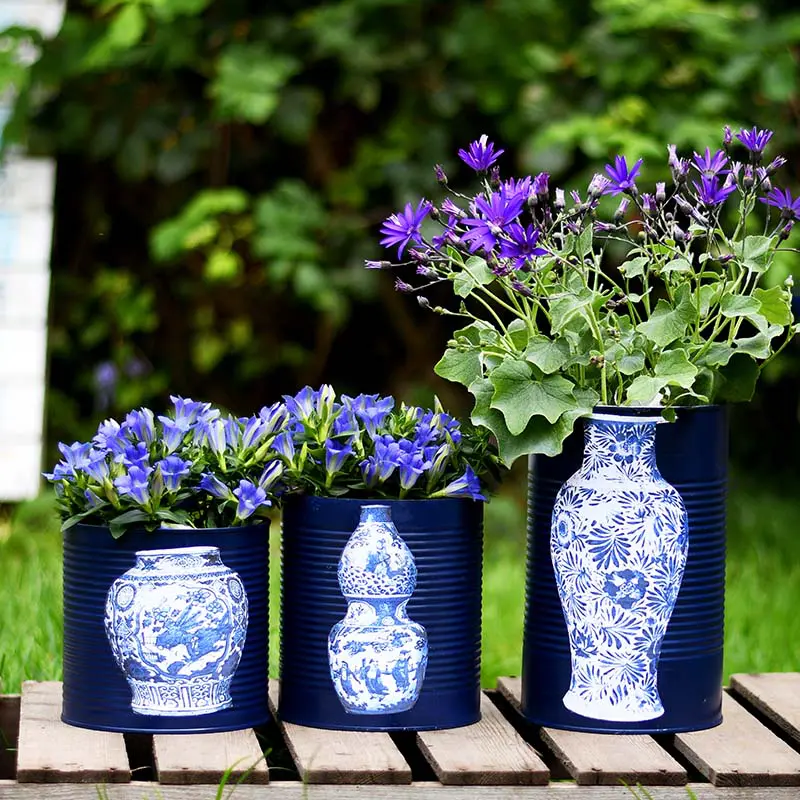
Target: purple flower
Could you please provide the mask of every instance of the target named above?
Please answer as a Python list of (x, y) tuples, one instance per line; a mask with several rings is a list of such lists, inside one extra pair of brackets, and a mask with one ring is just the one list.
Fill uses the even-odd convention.
[(270, 506), (271, 502), (267, 499), (266, 492), (260, 487), (247, 480), (241, 480), (238, 487), (233, 490), (233, 494), (238, 500), (236, 515), (237, 520), (244, 520), (251, 516), (256, 510), (262, 506)]
[(87, 488), (84, 492), (84, 496), (87, 502), (87, 506), (90, 508), (96, 508), (100, 506), (105, 504), (105, 501), (101, 498), (92, 490)]
[(453, 202), (451, 198), (447, 197), (442, 203), (441, 212), (455, 217), (460, 219), (466, 216), (466, 212)]
[(208, 413), (211, 408), (210, 404), (194, 401), (189, 398), (184, 398), (177, 395), (170, 395), (170, 399), (173, 404), (174, 410), (173, 418), (178, 422), (187, 426), (191, 426), (199, 417)]
[(215, 497), (222, 499), (232, 499), (233, 496), (229, 487), (220, 480), (214, 475), (210, 473), (202, 473), (200, 481), (198, 485), (200, 489), (205, 491)]
[(270, 491), (277, 482), (283, 473), (283, 465), (280, 460), (274, 459), (267, 464), (258, 480), (258, 485), (266, 491)]
[[(510, 178), (503, 182), (499, 190), (502, 196), (507, 200), (518, 196), (526, 202), (531, 192), (532, 180), (531, 176), (527, 176), (521, 179)], [(545, 183), (545, 191), (546, 189), (546, 181)]]
[(610, 183), (603, 191), (604, 194), (616, 195), (621, 193), (634, 194), (636, 190), (635, 181), (639, 170), (643, 161), (641, 158), (636, 161), (629, 171), (628, 169), (627, 162), (624, 156), (616, 156), (614, 165), (606, 165), (605, 170), (610, 179)]
[(447, 224), (444, 228), (441, 233), (432, 237), (431, 242), (433, 246), (437, 251), (440, 250), (443, 245), (451, 241), (456, 229), (457, 223), (457, 218), (453, 215), (449, 215)]
[(97, 402), (100, 408), (108, 408), (113, 400), (117, 383), (118, 373), (116, 366), (111, 361), (104, 361), (96, 366), (93, 377), (96, 394)]
[(272, 448), (276, 451), (285, 459), (291, 463), (295, 455), (295, 447), (292, 434), (287, 430), (275, 437), (272, 443)]
[(735, 135), (742, 143), (749, 150), (756, 156), (760, 156), (769, 141), (773, 135), (773, 132), (767, 129), (763, 130), (759, 130), (755, 126), (750, 130), (743, 129)]
[(694, 152), (694, 165), (701, 174), (710, 177), (727, 173), (729, 171), (725, 169), (728, 160), (724, 150), (719, 150), (712, 155), (710, 150), (707, 146), (703, 155)]
[(736, 190), (736, 183), (732, 180), (727, 180), (720, 186), (718, 177), (701, 175), (701, 186), (693, 182), (699, 201), (707, 207), (715, 206), (724, 203), (728, 196)]
[(444, 487), (439, 494), (446, 497), (468, 497), (477, 501), (485, 501), (486, 497), (481, 493), (480, 481), (471, 466), (467, 465), (464, 474)]
[(258, 416), (263, 420), (264, 424), (262, 435), (271, 435), (277, 430), (282, 429), (289, 419), (289, 413), (285, 403), (277, 402), (270, 406), (264, 407), (259, 411)]
[(114, 480), (114, 484), (121, 496), (125, 496), (131, 498), (135, 502), (141, 505), (145, 505), (148, 501), (150, 497), (149, 490), (149, 477), (153, 471), (152, 467), (142, 467), (134, 465), (129, 467), (127, 474), (119, 476)]
[(149, 444), (155, 437), (154, 414), (150, 409), (143, 408), (128, 413), (126, 417), (126, 424), (128, 431), (141, 441)]
[(92, 478), (101, 483), (110, 476), (110, 466), (107, 458), (108, 452), (92, 448), (90, 451), (88, 461), (82, 469)]
[(385, 220), (380, 230), (384, 238), (380, 239), (380, 244), (387, 248), (398, 244), (398, 257), (402, 258), (405, 247), (412, 241), (417, 244), (423, 244), (420, 230), (421, 224), (430, 212), (432, 207), (429, 201), (421, 199), (415, 210), (411, 203), (407, 203), (403, 212), (393, 214)]
[(547, 255), (548, 251), (541, 247), (536, 246), (541, 232), (530, 224), (525, 227), (518, 223), (511, 223), (506, 228), (505, 232), (506, 236), (500, 241), (500, 257), (512, 260), (515, 270), (523, 269), (531, 258), (538, 256)]
[(325, 467), (327, 475), (333, 475), (340, 471), (344, 463), (348, 456), (352, 455), (353, 451), (352, 445), (347, 442), (339, 442), (330, 438), (325, 441)]
[(488, 141), (488, 136), (484, 134), (477, 140), (472, 142), (469, 146), (469, 152), (462, 149), (458, 149), (458, 155), (464, 163), (474, 170), (479, 173), (486, 172), (489, 168), (505, 151), (502, 149), (495, 151), (493, 143)]
[(800, 219), (800, 196), (794, 199), (789, 191), (774, 187), (766, 197), (759, 198), (760, 201), (774, 207), (780, 209), (782, 219), (791, 219), (796, 220)]
[(538, 173), (533, 181), (532, 192), (538, 197), (543, 198), (547, 198), (549, 191), (549, 174), (545, 172)]
[(412, 452), (403, 452), (399, 459), (398, 472), (402, 489), (407, 490), (413, 487), (417, 480), (431, 465), (430, 461), (426, 460), (422, 450), (416, 449)]
[(192, 462), (181, 458), (175, 455), (170, 455), (156, 463), (156, 468), (159, 469), (166, 489), (173, 492), (179, 489), (182, 479), (186, 477), (189, 473)]
[(99, 449), (104, 449), (109, 451), (116, 455), (121, 455), (128, 444), (128, 440), (125, 436), (125, 428), (120, 425), (116, 420), (111, 419), (107, 419), (99, 425), (97, 432), (93, 438), (92, 443)]
[(119, 460), (127, 467), (133, 466), (144, 467), (148, 466), (150, 454), (147, 445), (143, 442), (139, 442), (126, 447), (124, 452)]
[(488, 200), (483, 196), (478, 196), (475, 201), (476, 213), (481, 213), (481, 217), (464, 219), (464, 224), (471, 229), (462, 235), (461, 241), (469, 243), (470, 253), (482, 249), (488, 253), (492, 251), (496, 244), (497, 238), (503, 231), (504, 227), (518, 217), (522, 210), (524, 201), (519, 195), (508, 197), (503, 197), (502, 193), (493, 192)]
[(192, 423), (187, 419), (175, 419), (165, 416), (159, 416), (158, 418), (162, 426), (163, 438), (167, 453), (171, 453), (176, 450), (181, 443), (184, 437), (192, 427)]
[(376, 437), (378, 429), (394, 406), (394, 399), (390, 397), (381, 398), (378, 394), (361, 394), (354, 398), (342, 395), (342, 404), (355, 414), (363, 423), (366, 431), (370, 437)]

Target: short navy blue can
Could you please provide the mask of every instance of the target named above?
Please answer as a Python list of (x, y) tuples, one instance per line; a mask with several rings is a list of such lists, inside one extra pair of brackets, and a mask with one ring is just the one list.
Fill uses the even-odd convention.
[(268, 695), (268, 584), (269, 524), (215, 529), (130, 530), (115, 540), (105, 526), (76, 525), (63, 533), (63, 580), (64, 618), (62, 721), (88, 729), (140, 733), (203, 733), (244, 729), (266, 724), (270, 718)]
[[(483, 536), (483, 503), (466, 499), (398, 500), (368, 500), (297, 495), (286, 498), (282, 511), (282, 596), (279, 715), (282, 721), (325, 729), (368, 731), (432, 730), (466, 726), (480, 720), (481, 591)], [(380, 667), (368, 659), (351, 656), (349, 672), (343, 676), (330, 646), (339, 649), (341, 622), (352, 611), (339, 583), (339, 567), (344, 551), (361, 520), (363, 506), (386, 505), (401, 542), (395, 545), (411, 552), (416, 568), (401, 619), (410, 621), (403, 633), (409, 643), (409, 649), (426, 647), (427, 663), (416, 700), (409, 709), (393, 712), (358, 712), (342, 700), (342, 687), (362, 682), (380, 692), (382, 688)], [(390, 602), (383, 614), (397, 614)], [(334, 671), (339, 682), (339, 694), (334, 684)], [(395, 678), (383, 675), (385, 685)]]
[[(527, 720), (536, 725), (571, 730), (606, 733), (672, 733), (706, 729), (720, 724), (722, 703), (728, 442), (728, 409), (722, 405), (678, 408), (676, 421), (656, 426), (656, 462), (661, 475), (682, 497), (688, 518), (688, 553), (683, 577), (658, 660), (657, 685), (665, 712), (659, 717), (643, 721), (624, 722), (589, 718), (569, 710), (562, 700), (570, 688), (571, 656), (567, 628), (556, 584), (551, 553), (551, 518), (557, 493), (566, 480), (581, 466), (585, 431), (580, 420), (558, 457), (532, 456), (529, 461), (528, 500), (528, 545), (522, 675), (522, 711)], [(622, 414), (653, 413), (653, 409), (600, 408), (595, 411)]]

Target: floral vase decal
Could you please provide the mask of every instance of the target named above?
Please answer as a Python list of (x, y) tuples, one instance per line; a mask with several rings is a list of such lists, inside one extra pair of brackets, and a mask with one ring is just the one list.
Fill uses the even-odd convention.
[(407, 617), (406, 606), (415, 588), (417, 572), (413, 555), (392, 522), (390, 505), (362, 505), (359, 523), (342, 552), (338, 568), (339, 585), (348, 604), (347, 615), (331, 629), (328, 642), (330, 674), (336, 692), (346, 712), (356, 714), (386, 714), (410, 710), (418, 699), (424, 679), (428, 655), (428, 643), (425, 628)]
[(570, 710), (584, 717), (609, 721), (646, 721), (665, 713), (657, 688), (657, 671), (662, 642), (681, 586), (688, 550), (688, 517), (679, 492), (661, 477), (656, 464), (655, 445), (656, 424), (665, 421), (660, 417), (635, 417), (593, 413), (586, 421), (584, 454), (581, 468), (564, 483), (556, 496), (551, 523), (551, 552), (556, 582), (568, 632), (571, 655), (571, 681), (562, 703)]
[(136, 552), (136, 564), (113, 582), (108, 592), (105, 610), (105, 629), (115, 659), (132, 690), (132, 712), (154, 716), (187, 716), (209, 714), (232, 706), (230, 685), (242, 655), (248, 623), (248, 600), (240, 576), (222, 563), (219, 548), (202, 546)]

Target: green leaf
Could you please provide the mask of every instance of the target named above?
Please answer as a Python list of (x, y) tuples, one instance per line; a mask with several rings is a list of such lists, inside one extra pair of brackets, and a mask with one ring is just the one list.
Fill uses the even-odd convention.
[(497, 439), (499, 456), (505, 466), (510, 467), (519, 457), (534, 454), (554, 456), (561, 452), (564, 440), (572, 432), (576, 418), (589, 414), (600, 398), (592, 389), (574, 389), (577, 405), (573, 410), (564, 413), (555, 424), (550, 424), (544, 417), (538, 416), (532, 418), (524, 430), (519, 434), (513, 435), (509, 431), (502, 413), (492, 408), (490, 404), (494, 393), (494, 387), (489, 379), (481, 378), (470, 385), (469, 390), (475, 399), (475, 403), (470, 420), (475, 424), (488, 428)]
[(582, 259), (592, 252), (593, 231), (591, 225), (586, 225), (578, 236), (575, 242), (575, 251), (579, 258)]
[(645, 363), (645, 357), (640, 353), (633, 353), (622, 356), (619, 360), (615, 362), (616, 366), (620, 373), (627, 375), (631, 375), (643, 370)]
[(463, 351), (448, 347), (440, 360), (434, 367), (435, 374), (447, 380), (469, 387), (482, 374), (480, 353), (476, 351)]
[(478, 285), (487, 285), (491, 283), (495, 280), (495, 275), (492, 273), (484, 259), (476, 256), (471, 256), (465, 263), (464, 269), (458, 272), (453, 281), (453, 290), (456, 295), (460, 297), (467, 297)]
[(558, 375), (547, 376), (540, 381), (533, 378), (530, 365), (525, 362), (507, 359), (488, 375), (495, 389), (491, 404), (492, 408), (502, 411), (509, 430), (513, 435), (522, 433), (532, 416), (539, 415), (544, 417), (551, 423), (555, 423), (564, 412), (573, 409), (576, 403), (573, 393), (573, 384), (562, 376)]
[(655, 374), (666, 381), (668, 385), (675, 385), (690, 389), (698, 371), (697, 367), (689, 361), (687, 352), (682, 349), (675, 349), (662, 352), (655, 366)]
[(760, 304), (756, 297), (725, 294), (721, 299), (720, 304), (721, 313), (725, 316), (731, 318), (740, 317), (744, 317), (759, 312), (760, 308)]
[(687, 284), (685, 291), (676, 293), (682, 295), (674, 308), (666, 299), (660, 299), (650, 318), (638, 324), (635, 329), (642, 333), (658, 347), (662, 348), (685, 335), (689, 325), (694, 321), (695, 309), (691, 297), (690, 289)]
[(773, 238), (759, 235), (750, 235), (740, 242), (734, 242), (733, 251), (744, 267), (753, 272), (762, 273), (768, 268), (770, 253), (773, 246)]
[(726, 365), (719, 370), (719, 375), (723, 379), (715, 399), (721, 402), (747, 402), (752, 399), (760, 372), (758, 364), (748, 355), (742, 353), (734, 355)]
[(662, 378), (651, 376), (640, 375), (633, 380), (627, 390), (626, 394), (626, 398), (629, 403), (635, 405), (641, 404), (650, 405), (666, 385), (666, 381)]
[(689, 261), (682, 257), (678, 257), (669, 262), (661, 268), (661, 273), (682, 272), (692, 272), (692, 266)]
[(632, 278), (642, 276), (650, 260), (648, 257), (643, 256), (639, 256), (623, 263), (619, 268), (621, 273), (627, 278)]
[(552, 339), (541, 335), (535, 337), (529, 342), (524, 354), (525, 359), (547, 375), (556, 372), (569, 360), (570, 352), (568, 343), (563, 339)]
[(209, 94), (215, 102), (215, 112), (218, 119), (249, 122), (259, 124), (267, 122), (277, 108), (283, 88), (292, 76), (299, 71), (301, 64), (297, 59), (287, 55), (270, 51), (266, 44), (253, 42), (246, 44), (230, 44), (223, 50), (217, 62), (217, 75), (209, 86)]
[(737, 352), (745, 353), (757, 359), (765, 359), (769, 357), (772, 351), (771, 341), (782, 332), (783, 327), (779, 325), (771, 325), (766, 330), (762, 331), (751, 337), (739, 338), (733, 342)]
[(94, 44), (86, 54), (83, 60), (83, 67), (87, 70), (101, 69), (106, 67), (122, 52), (131, 48), (140, 42), (146, 30), (147, 22), (144, 10), (138, 4), (127, 4), (117, 13), (109, 24), (103, 37)]
[(209, 255), (204, 268), (204, 278), (210, 282), (232, 282), (241, 274), (243, 267), (242, 260), (238, 254), (230, 250), (214, 249)]
[(554, 333), (558, 333), (564, 330), (570, 322), (577, 316), (585, 318), (589, 315), (587, 309), (591, 306), (600, 307), (607, 299), (605, 295), (593, 291), (587, 287), (575, 290), (553, 300), (550, 305), (551, 323), (551, 328)]
[(766, 318), (768, 322), (784, 326), (792, 323), (791, 294), (779, 286), (774, 286), (768, 289), (756, 288), (753, 293), (753, 297), (760, 303), (759, 312)]
[(116, 539), (121, 537), (127, 528), (137, 522), (144, 522), (150, 519), (149, 515), (143, 511), (138, 509), (132, 509), (114, 518), (109, 521), (109, 526), (112, 537)]
[(527, 325), (522, 319), (514, 319), (508, 326), (508, 337), (515, 348), (520, 352), (525, 350), (528, 344), (530, 333)]
[(707, 367), (720, 366), (726, 365), (735, 352), (735, 348), (723, 343), (712, 343), (706, 353), (696, 362)]

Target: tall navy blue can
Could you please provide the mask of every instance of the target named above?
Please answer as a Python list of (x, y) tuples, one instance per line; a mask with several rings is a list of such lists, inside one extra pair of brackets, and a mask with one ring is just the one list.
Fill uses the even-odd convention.
[[(483, 503), (466, 499), (400, 500), (365, 500), (350, 498), (328, 498), (298, 495), (286, 498), (282, 513), (282, 598), (279, 715), (282, 721), (318, 728), (366, 731), (430, 730), (467, 726), (480, 720), (481, 583), (482, 579)], [(381, 693), (398, 675), (381, 674), (380, 658), (364, 658), (353, 644), (348, 675), (342, 676), (333, 647), (346, 657), (348, 644), (339, 649), (341, 623), (351, 610), (339, 582), (339, 566), (345, 549), (362, 517), (362, 507), (378, 503), (388, 506), (393, 524), (416, 564), (416, 584), (409, 588), (405, 613), (414, 632), (412, 647), (427, 647), (427, 664), (416, 701), (409, 709), (393, 712), (369, 711), (357, 713), (340, 696), (342, 688), (367, 686)], [(384, 620), (399, 630), (391, 602), (383, 611)], [(388, 560), (382, 574), (392, 574)], [(340, 684), (337, 695), (333, 672)], [(411, 642), (408, 631), (400, 632)]]
[(219, 529), (132, 530), (115, 540), (105, 526), (76, 525), (63, 533), (63, 581), (64, 619), (62, 720), (70, 725), (97, 730), (149, 733), (197, 733), (229, 731), (263, 725), (270, 720), (268, 700), (268, 586), (269, 522), (257, 525)]
[[(661, 476), (678, 490), (687, 510), (689, 544), (684, 575), (662, 645), (657, 670), (657, 687), (665, 710), (662, 716), (645, 721), (625, 722), (594, 719), (570, 711), (562, 701), (570, 686), (571, 656), (567, 629), (556, 584), (550, 548), (551, 518), (557, 491), (581, 465), (584, 439), (581, 421), (557, 457), (532, 456), (529, 461), (528, 502), (528, 542), (522, 676), (522, 708), (524, 716), (535, 725), (578, 731), (616, 733), (673, 733), (711, 728), (721, 723), (723, 663), (727, 466), (728, 462), (728, 410), (723, 405), (677, 408), (677, 421), (656, 426), (656, 460)], [(652, 415), (653, 409), (599, 407), (596, 412), (635, 415), (643, 412)]]

